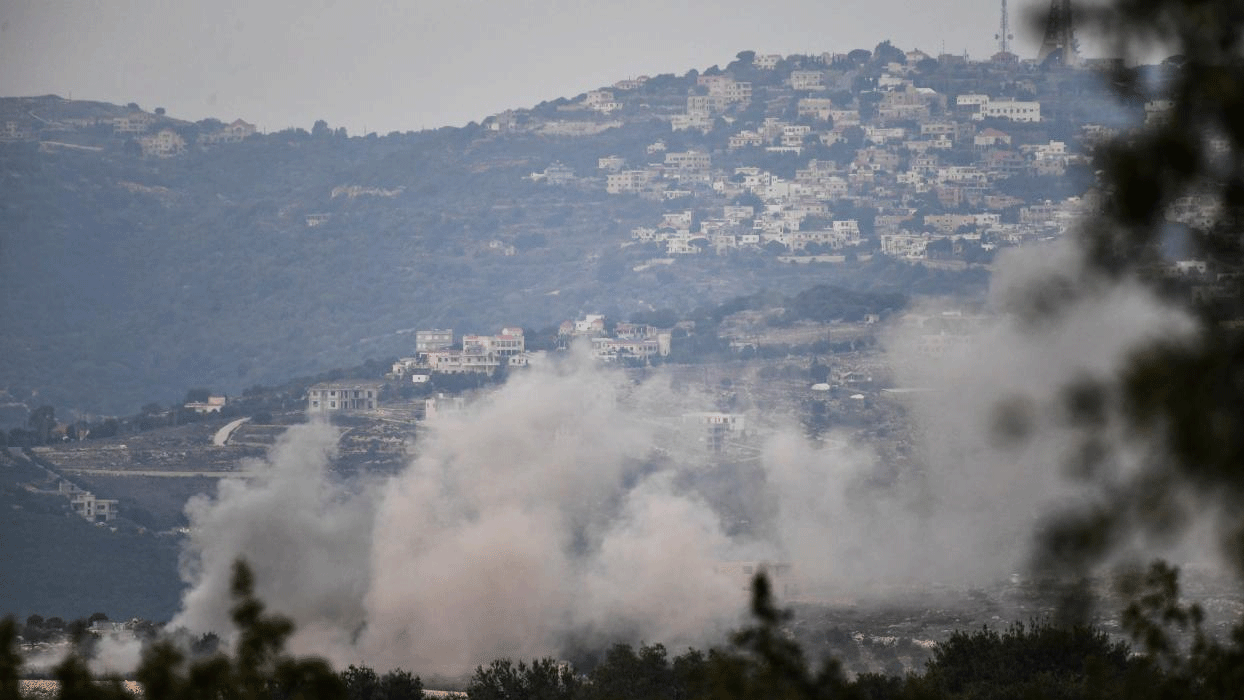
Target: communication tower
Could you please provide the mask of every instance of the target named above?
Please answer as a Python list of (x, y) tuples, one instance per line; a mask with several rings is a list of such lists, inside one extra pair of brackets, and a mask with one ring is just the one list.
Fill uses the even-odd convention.
[(1010, 42), (1015, 38), (1010, 30), (1008, 13), (1007, 0), (1001, 0), (1001, 15), (999, 33), (994, 36), (997, 41), (999, 50), (991, 59), (995, 62), (1013, 63), (1018, 61), (1018, 57), (1010, 51)]

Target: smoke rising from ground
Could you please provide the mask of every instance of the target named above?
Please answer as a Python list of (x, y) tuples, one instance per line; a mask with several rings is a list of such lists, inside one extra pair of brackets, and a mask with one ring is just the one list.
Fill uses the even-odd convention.
[[(1136, 281), (1108, 282), (1084, 276), (1081, 253), (1071, 240), (1000, 256), (983, 319), (972, 327), (964, 343), (949, 342), (943, 355), (930, 360), (914, 350), (938, 330), (938, 313), (945, 305), (926, 309), (933, 322), (924, 328), (895, 328), (889, 343), (900, 384), (930, 390), (912, 395), (911, 406), (919, 430), (926, 471), (920, 481), (920, 507), (931, 519), (923, 534), (929, 550), (950, 570), (970, 579), (1023, 570), (1031, 562), (1033, 535), (1052, 514), (1093, 501), (1129, 469), (1136, 436), (1124, 435), (1069, 410), (1069, 390), (1080, 385), (1108, 386), (1138, 346), (1157, 340), (1189, 337), (1194, 325), (1184, 313), (1157, 300)], [(1083, 449), (1105, 448), (1117, 456), (1118, 475), (1077, 472)], [(1104, 412), (1118, 411), (1108, 400)]]
[(659, 377), (634, 385), (618, 370), (596, 366), (584, 353), (552, 365), (514, 373), (505, 385), (461, 412), (439, 416), (419, 435), (415, 459), (397, 476), (365, 483), (339, 484), (328, 471), (337, 431), (319, 422), (290, 429), (250, 481), (222, 481), (217, 494), (188, 504), (192, 532), (182, 571), (188, 587), (176, 626), (227, 632), (229, 564), (240, 555), (254, 566), (260, 597), (299, 625), (293, 651), (326, 655), (336, 662), (417, 669), (420, 673), (460, 673), (495, 658), (564, 655), (573, 644), (656, 641), (674, 647), (720, 643), (746, 610), (746, 592), (738, 578), (715, 573), (717, 563), (736, 561), (791, 561), (805, 595), (875, 595), (887, 586), (920, 587), (934, 582), (989, 583), (1023, 568), (1035, 528), (1050, 511), (1091, 495), (1065, 471), (1082, 435), (1059, 416), (1064, 386), (1086, 378), (1107, 378), (1136, 343), (1159, 333), (1186, 333), (1188, 321), (1127, 284), (1085, 296), (1052, 317), (1026, 313), (1039, 285), (1079, 264), (1070, 245), (1037, 251), (1022, 251), (999, 263), (990, 304), (996, 313), (937, 359), (920, 351), (929, 328), (895, 327), (886, 344), (901, 384), (928, 390), (912, 396), (911, 411), (919, 436), (911, 465), (882, 465), (871, 448), (838, 434), (826, 442), (810, 442), (796, 425), (773, 425), (754, 464), (763, 477), (738, 484), (736, 498), (767, 520), (734, 530), (695, 486), (716, 468), (690, 456), (697, 448), (677, 417), (712, 407)]

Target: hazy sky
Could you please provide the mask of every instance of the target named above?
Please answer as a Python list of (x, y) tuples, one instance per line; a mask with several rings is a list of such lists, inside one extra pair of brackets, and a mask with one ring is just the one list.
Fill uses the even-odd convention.
[[(192, 120), (244, 118), (271, 132), (291, 125), (307, 128), (321, 118), (354, 134), (462, 125), (500, 111), (580, 93), (640, 74), (677, 73), (729, 63), (740, 50), (787, 54), (872, 48), (886, 38), (901, 48), (989, 57), (995, 50), (1001, 0), (761, 0), (587, 2), (559, 0), (449, 1), (219, 0), (211, 3), (158, 0), (0, 0), (0, 96), (57, 95), (166, 108), (170, 116)], [(1010, 0), (1016, 53), (1031, 58), (1039, 41), (1025, 14), (1050, 7), (1047, 0)]]

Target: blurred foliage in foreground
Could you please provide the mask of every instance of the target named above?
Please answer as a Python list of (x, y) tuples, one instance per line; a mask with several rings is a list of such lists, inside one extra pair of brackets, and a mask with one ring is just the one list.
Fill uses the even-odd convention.
[[(598, 665), (585, 675), (548, 657), (527, 663), (501, 659), (476, 669), (466, 691), (468, 700), (765, 700), (971, 698), (1235, 698), (1244, 693), (1244, 636), (1237, 635), (1232, 646), (1223, 646), (1199, 634), (1197, 609), (1181, 607), (1175, 596), (1176, 571), (1157, 565), (1136, 592), (1138, 604), (1127, 612), (1126, 625), (1145, 645), (1149, 653), (1139, 654), (1099, 630), (1084, 626), (1014, 625), (1003, 632), (991, 629), (957, 632), (938, 646), (923, 672), (902, 677), (868, 673), (849, 680), (833, 658), (814, 668), (784, 628), (790, 614), (777, 608), (763, 573), (753, 581), (753, 624), (735, 634), (730, 649), (689, 650), (671, 661), (663, 645), (613, 646)], [(185, 653), (166, 640), (148, 646), (136, 675), (146, 698), (276, 699), (423, 700), (421, 679), (401, 670), (380, 676), (369, 668), (352, 666), (337, 674), (323, 660), (293, 658), (283, 651), (293, 627), (287, 619), (267, 614), (254, 596), (250, 570), (240, 562), (235, 568), (233, 621), (237, 626), (237, 643), (232, 655), (219, 653), (188, 663)], [(67, 700), (116, 700), (130, 697), (119, 680), (93, 680), (83, 656), (75, 651), (55, 668), (60, 698)], [(18, 700), (21, 657), (16, 651), (16, 623), (10, 618), (0, 624), (0, 700)]]
[[(1158, 338), (1137, 349), (1113, 379), (1067, 386), (1066, 416), (1084, 439), (1074, 469), (1100, 497), (1077, 510), (1057, 516), (1042, 533), (1043, 565), (1074, 580), (1092, 574), (1139, 542), (1164, 545), (1206, 518), (1212, 519), (1227, 562), (1244, 576), (1244, 409), (1244, 190), (1244, 3), (1235, 0), (1117, 0), (1108, 7), (1084, 8), (1083, 18), (1115, 44), (1118, 57), (1135, 60), (1159, 46), (1173, 53), (1156, 72), (1119, 67), (1113, 77), (1120, 94), (1170, 100), (1168, 118), (1119, 138), (1098, 151), (1103, 206), (1090, 217), (1080, 238), (1085, 254), (1084, 266), (1048, 282), (1055, 293), (1036, 315), (1049, 322), (1079, 300), (1103, 294), (1119, 283), (1139, 283), (1166, 303), (1187, 313), (1194, 331)], [(1176, 283), (1175, 260), (1195, 260), (1205, 265), (1194, 285)]]

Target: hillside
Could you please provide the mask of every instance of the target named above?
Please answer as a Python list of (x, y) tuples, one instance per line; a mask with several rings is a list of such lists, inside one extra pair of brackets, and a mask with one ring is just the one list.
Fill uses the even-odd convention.
[(27, 459), (6, 450), (0, 452), (0, 465), (9, 477), (0, 481), (0, 532), (4, 532), (5, 544), (0, 550), (0, 585), (6, 613), (23, 616), (45, 610), (69, 620), (103, 611), (117, 619), (136, 617), (159, 620), (167, 619), (178, 609), (181, 584), (176, 570), (181, 543), (171, 537), (133, 528), (114, 528), (91, 524), (71, 511), (66, 499), (55, 494), (55, 482)]
[[(253, 133), (244, 122), (186, 122), (138, 108), (47, 98), (0, 98), (0, 385), (13, 405), (57, 405), (63, 414), (124, 414), (149, 401), (174, 401), (191, 385), (237, 394), (247, 386), (410, 352), (410, 329), (429, 326), (488, 333), (505, 323), (538, 329), (588, 311), (623, 319), (639, 311), (682, 310), (766, 289), (791, 294), (823, 282), (850, 289), (915, 294), (980, 293), (990, 250), (1041, 235), (1041, 230), (980, 236), (986, 224), (973, 224), (974, 242), (918, 250), (935, 265), (884, 249), (883, 237), (927, 233), (927, 216), (990, 214), (988, 225), (1019, 227), (1023, 205), (1080, 194), (1090, 182), (1079, 156), (1082, 124), (1120, 121), (1094, 74), (1031, 65), (967, 64), (908, 56), (884, 43), (872, 57), (789, 56), (768, 65), (746, 51), (727, 68), (625, 81), (612, 88), (500, 115), (464, 128), (352, 137), (321, 122), (310, 132)], [(956, 94), (972, 92), (1042, 100), (1043, 119), (1036, 123), (979, 122), (1008, 129), (1006, 148), (979, 148), (972, 116), (956, 112)], [(1063, 142), (1071, 152), (1052, 168), (1024, 146)], [(937, 169), (957, 164), (981, 175), (971, 188), (937, 177)], [(617, 174), (638, 173), (639, 184), (620, 189)], [(918, 152), (938, 140), (933, 160), (916, 163)], [(988, 158), (1009, 164), (990, 171)], [(856, 221), (859, 229), (829, 228)]]

